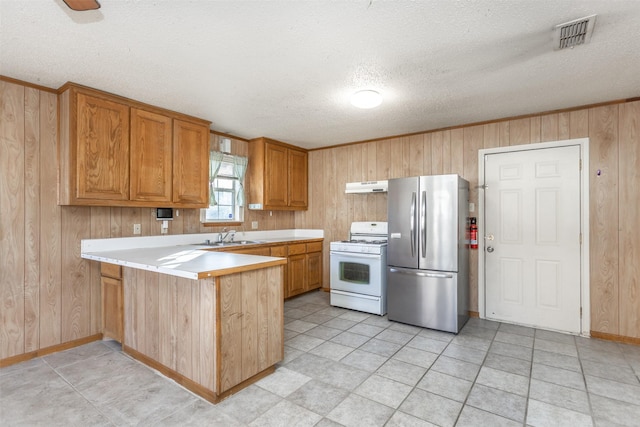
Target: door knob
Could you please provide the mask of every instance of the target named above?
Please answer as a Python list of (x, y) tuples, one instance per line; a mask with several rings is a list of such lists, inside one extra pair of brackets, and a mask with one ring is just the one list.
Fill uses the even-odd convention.
[(492, 253), (494, 250), (494, 248), (490, 246), (488, 246), (486, 250), (488, 251), (486, 252)]

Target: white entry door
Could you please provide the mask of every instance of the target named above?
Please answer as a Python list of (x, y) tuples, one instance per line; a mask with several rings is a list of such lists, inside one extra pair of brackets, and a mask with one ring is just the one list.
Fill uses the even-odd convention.
[(580, 334), (581, 319), (580, 210), (580, 146), (575, 146), (557, 147), (485, 155), (485, 279), (486, 317), (491, 319)]

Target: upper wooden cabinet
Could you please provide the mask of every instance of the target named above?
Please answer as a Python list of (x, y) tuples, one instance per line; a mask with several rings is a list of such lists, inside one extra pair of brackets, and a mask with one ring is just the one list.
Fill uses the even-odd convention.
[(208, 206), (209, 173), (209, 128), (195, 123), (174, 119), (173, 129), (173, 202), (183, 205), (191, 204)]
[(60, 99), (59, 190), (59, 205), (166, 207), (180, 207), (197, 208), (206, 207), (208, 203), (209, 135), (209, 122), (74, 84), (67, 84), (61, 90)]
[(249, 195), (248, 199), (249, 209), (268, 210), (306, 210), (308, 206), (308, 155), (305, 150), (288, 144), (262, 137), (249, 142), (249, 163), (247, 175), (249, 185), (248, 191)]

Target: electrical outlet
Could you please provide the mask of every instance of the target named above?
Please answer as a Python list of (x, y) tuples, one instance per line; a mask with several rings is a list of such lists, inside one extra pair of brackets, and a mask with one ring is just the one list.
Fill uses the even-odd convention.
[(252, 221), (251, 225), (252, 229), (258, 229), (258, 221)]
[(134, 224), (133, 227), (133, 234), (136, 235), (140, 235), (141, 233), (141, 224)]

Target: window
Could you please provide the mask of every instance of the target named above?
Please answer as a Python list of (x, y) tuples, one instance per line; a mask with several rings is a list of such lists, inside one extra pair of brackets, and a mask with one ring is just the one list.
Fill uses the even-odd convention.
[(243, 182), (247, 164), (247, 160), (245, 157), (222, 154), (218, 152), (212, 151), (210, 157), (210, 184), (209, 207), (201, 210), (201, 222), (207, 223), (212, 222), (241, 222), (243, 218), (244, 192)]

